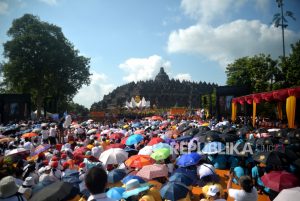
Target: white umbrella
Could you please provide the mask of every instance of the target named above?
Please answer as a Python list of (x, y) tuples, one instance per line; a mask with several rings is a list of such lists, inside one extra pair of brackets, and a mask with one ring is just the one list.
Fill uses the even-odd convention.
[(89, 134), (96, 133), (97, 131), (97, 129), (91, 129), (86, 133)]
[(198, 172), (199, 176), (200, 174), (200, 179), (206, 176), (212, 175), (215, 174), (215, 169), (213, 165), (209, 164), (204, 164), (200, 165)]
[(151, 155), (153, 152), (152, 146), (146, 146), (141, 149), (140, 150), (138, 153), (138, 155)]
[(300, 193), (300, 187), (293, 187), (295, 188), (284, 189), (280, 192), (274, 200), (275, 201), (299, 201)]
[(111, 132), (109, 129), (105, 129), (107, 130), (104, 130), (100, 133), (103, 135), (107, 134)]
[(102, 152), (99, 158), (99, 159), (104, 165), (113, 164), (118, 164), (123, 162), (128, 159), (128, 153), (122, 149), (120, 148), (112, 148), (107, 150), (103, 152)]
[(15, 149), (14, 149), (8, 152), (5, 156), (8, 156), (20, 153), (24, 152), (28, 152), (30, 151), (24, 148), (17, 148)]

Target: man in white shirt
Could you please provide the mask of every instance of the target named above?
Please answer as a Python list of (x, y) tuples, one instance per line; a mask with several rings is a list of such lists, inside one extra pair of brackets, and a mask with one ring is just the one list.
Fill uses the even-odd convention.
[(51, 124), (51, 126), (49, 130), (49, 140), (51, 145), (55, 145), (56, 143), (56, 131), (55, 124)]
[(232, 172), (229, 177), (229, 180), (227, 184), (227, 188), (229, 196), (230, 197), (234, 198), (235, 201), (257, 201), (258, 199), (258, 194), (256, 189), (253, 185), (252, 179), (248, 176), (241, 176), (239, 179), (239, 183), (242, 189), (240, 190), (231, 188), (232, 182), (233, 176), (234, 178), (233, 172)]

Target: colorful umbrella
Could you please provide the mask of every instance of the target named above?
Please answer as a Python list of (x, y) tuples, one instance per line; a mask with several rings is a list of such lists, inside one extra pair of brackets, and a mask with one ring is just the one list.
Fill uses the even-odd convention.
[(166, 148), (171, 149), (171, 146), (169, 144), (165, 143), (159, 143), (152, 146), (153, 151), (155, 151), (162, 148)]
[(6, 138), (1, 138), (0, 140), (0, 144), (5, 143), (12, 142), (10, 141), (15, 141), (15, 139), (10, 137), (4, 137)]
[(24, 148), (17, 148), (15, 149), (14, 149), (5, 154), (5, 156), (10, 156), (18, 154), (22, 154), (28, 152), (29, 154), (30, 151)]
[(120, 139), (124, 137), (124, 134), (122, 133), (114, 133), (110, 135), (109, 138), (110, 139), (116, 139), (114, 140), (119, 139)]
[(149, 155), (134, 155), (132, 156), (125, 161), (125, 165), (132, 168), (141, 168), (147, 165), (151, 165), (155, 163), (155, 159), (154, 161)]
[(155, 121), (158, 120), (159, 121), (163, 121), (163, 118), (160, 116), (152, 116), (151, 119)]
[(113, 148), (119, 148), (124, 149), (125, 147), (125, 145), (120, 143), (115, 143), (117, 144), (111, 144), (105, 147), (105, 151), (106, 150)]
[(265, 186), (277, 192), (280, 192), (281, 190), (295, 187), (299, 185), (299, 179), (294, 175), (285, 171), (271, 171), (270, 173), (263, 175), (261, 179)]
[(300, 187), (296, 187), (294, 188), (284, 189), (278, 194), (274, 200), (275, 201), (299, 201), (300, 193)]
[(138, 155), (151, 155), (153, 152), (153, 147), (151, 146), (146, 146), (141, 149), (140, 150), (138, 153)]
[(51, 146), (50, 144), (44, 144), (37, 146), (34, 150), (30, 155), (30, 156), (34, 156), (39, 154), (40, 153), (45, 151), (49, 149)]
[(141, 183), (146, 183), (146, 181), (142, 178), (138, 176), (134, 175), (127, 175), (127, 176), (123, 178), (122, 183), (125, 184), (129, 181), (133, 179), (137, 179), (139, 182), (139, 183), (143, 184)]
[(164, 164), (152, 164), (154, 165), (149, 165), (145, 166), (140, 170), (137, 172), (136, 176), (141, 176), (139, 177), (143, 178), (147, 180), (150, 180), (154, 178), (163, 177), (167, 177), (168, 175), (168, 167)]
[(128, 153), (122, 149), (118, 148), (111, 148), (113, 149), (104, 150), (106, 151), (102, 152), (99, 158), (99, 159), (104, 165), (113, 164), (118, 164), (123, 162), (128, 159)]
[(128, 138), (129, 137), (126, 137), (122, 138), (120, 143), (125, 145)]
[(155, 137), (151, 139), (147, 145), (150, 146), (163, 142), (165, 141), (161, 138), (159, 137)]
[(97, 129), (91, 129), (86, 133), (89, 134), (95, 134), (97, 131)]
[(133, 133), (136, 134), (144, 134), (145, 132), (145, 130), (141, 129), (137, 130)]
[(201, 156), (197, 153), (192, 152), (194, 153), (185, 154), (181, 155), (177, 160), (176, 164), (180, 167), (186, 167), (198, 164), (199, 160), (200, 162)]
[(193, 184), (193, 179), (190, 178), (190, 177), (183, 173), (174, 173), (169, 179), (169, 181), (175, 181), (180, 182), (186, 185), (187, 186), (189, 186)]
[(187, 186), (180, 182), (168, 182), (161, 188), (160, 193), (162, 197), (163, 198), (167, 200), (174, 201), (180, 200), (181, 199), (186, 198), (190, 190), (189, 189)]
[(155, 159), (156, 161), (163, 160), (169, 157), (170, 155), (170, 149), (166, 148), (160, 148), (162, 149), (157, 149), (152, 155), (151, 153), (151, 158)]
[(125, 188), (121, 187), (112, 187), (114, 188), (110, 188), (106, 193), (107, 197), (115, 200), (120, 200), (124, 197), (121, 195), (125, 192)]
[(206, 144), (205, 145), (202, 150), (202, 153), (207, 154), (214, 154), (222, 152), (225, 148), (225, 145), (220, 142), (210, 142)]
[(26, 133), (21, 136), (23, 138), (30, 138), (38, 136), (38, 134), (32, 132), (30, 133)]
[(115, 169), (111, 171), (110, 171), (107, 176), (108, 177), (107, 181), (108, 179), (108, 183), (115, 183), (121, 181), (126, 175), (126, 174), (125, 170), (121, 169)]
[(126, 141), (126, 145), (132, 145), (137, 144), (142, 141), (144, 137), (142, 135), (138, 134), (134, 134), (130, 136), (129, 136), (127, 140)]

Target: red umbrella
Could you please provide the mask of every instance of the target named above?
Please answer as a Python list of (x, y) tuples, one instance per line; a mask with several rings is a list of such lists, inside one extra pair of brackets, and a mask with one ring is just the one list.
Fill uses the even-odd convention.
[(129, 167), (136, 168), (141, 168), (146, 165), (151, 165), (155, 163), (155, 160), (153, 159), (148, 155), (134, 155), (132, 156), (125, 161), (125, 165)]
[(89, 150), (87, 147), (81, 147), (73, 151), (73, 155), (81, 155), (85, 154), (85, 152)]
[(147, 145), (149, 146), (153, 146), (151, 145), (157, 144), (161, 142), (165, 142), (164, 141), (162, 138), (158, 137), (154, 137), (154, 139), (153, 137)]
[(129, 137), (125, 137), (121, 139), (121, 144), (124, 144), (125, 145), (128, 138)]
[(108, 146), (106, 146), (105, 150), (107, 150), (113, 148), (119, 148), (124, 149), (125, 147), (125, 145), (120, 143), (115, 143), (117, 144), (111, 144)]
[(156, 120), (164, 121), (162, 120), (164, 119), (160, 116), (152, 116), (151, 119), (155, 121)]
[(112, 139), (116, 139), (114, 140), (119, 139), (120, 139), (124, 137), (124, 134), (122, 133), (114, 133), (110, 135), (109, 138)]
[(280, 192), (281, 190), (290, 188), (298, 186), (299, 182), (298, 178), (294, 175), (285, 171), (273, 171), (269, 173), (262, 176), (262, 178), (261, 178), (265, 186), (277, 192)]

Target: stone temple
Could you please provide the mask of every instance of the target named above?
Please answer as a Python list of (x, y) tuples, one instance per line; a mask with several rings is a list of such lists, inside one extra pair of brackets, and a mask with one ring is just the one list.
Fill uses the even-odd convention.
[(104, 96), (103, 100), (95, 103), (91, 106), (91, 111), (101, 111), (109, 109), (115, 109), (124, 107), (126, 101), (130, 101), (131, 98), (136, 96), (143, 97), (148, 101), (149, 100), (151, 104), (151, 107), (162, 108), (180, 107), (195, 108), (199, 108), (201, 100), (201, 95), (213, 92), (211, 91), (218, 85), (204, 82), (199, 82), (181, 81), (168, 78), (170, 77), (165, 72), (163, 67), (161, 67), (159, 72), (156, 76), (154, 80), (140, 81), (136, 82), (131, 82), (116, 88), (109, 94)]

